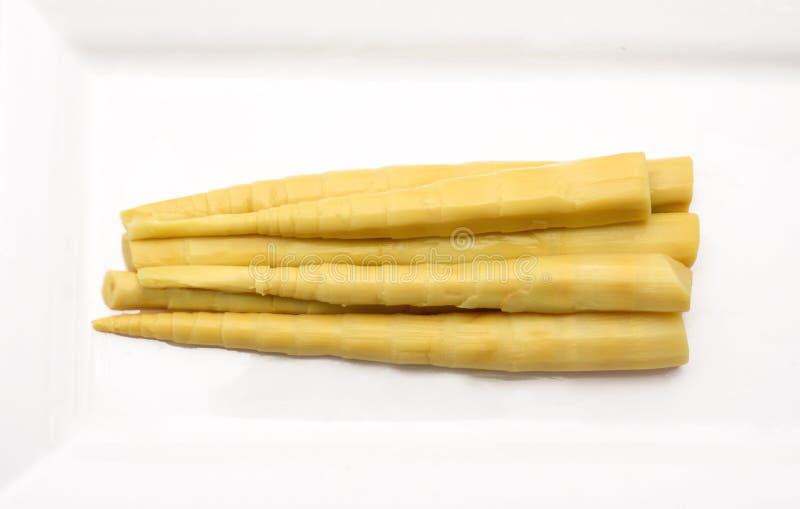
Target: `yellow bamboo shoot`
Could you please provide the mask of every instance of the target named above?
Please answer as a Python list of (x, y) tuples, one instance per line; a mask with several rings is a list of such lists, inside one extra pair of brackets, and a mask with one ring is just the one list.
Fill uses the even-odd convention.
[[(554, 163), (550, 161), (512, 161), (508, 162), (478, 162), (453, 165), (418, 165), (392, 166), (374, 169), (334, 171), (320, 174), (296, 176), (231, 187), (145, 205), (124, 211), (121, 216), (126, 228), (131, 221), (146, 219), (171, 220), (221, 214), (244, 213), (289, 204), (351, 194), (382, 192), (387, 190), (421, 186), (442, 179), (474, 175), (508, 169), (540, 166)], [(673, 158), (648, 160), (646, 164), (649, 173), (652, 211), (657, 212), (687, 212), (692, 195), (692, 160), (687, 157)]]
[(253, 312), (258, 313), (304, 314), (378, 313), (415, 313), (426, 314), (438, 312), (452, 312), (457, 310), (447, 307), (442, 308), (405, 306), (347, 306), (266, 295), (236, 294), (207, 290), (172, 288), (159, 289), (145, 288), (140, 285), (136, 273), (121, 271), (108, 271), (104, 279), (102, 293), (105, 303), (109, 308), (117, 310), (146, 309), (156, 309), (190, 311)]
[(290, 315), (243, 313), (184, 313), (183, 312), (110, 316), (92, 322), (96, 330), (131, 336), (160, 339), (182, 344), (242, 349), (299, 356), (330, 356), (397, 364), (423, 364), (445, 367), (517, 372), (538, 371), (581, 371), (653, 369), (680, 366), (688, 361), (687, 339), (680, 314), (666, 313), (633, 314), (619, 313), (552, 315), (490, 313), (448, 314), (421, 316), (397, 314), (391, 315), (346, 314), (338, 315)]
[(688, 212), (693, 193), (693, 163), (690, 157), (677, 157), (661, 159), (647, 160), (648, 168), (653, 212)]
[(146, 288), (197, 288), (236, 293), (254, 293), (346, 305), (380, 305), (453, 306), (469, 309), (498, 309), (509, 312), (568, 313), (584, 311), (648, 311), (673, 312), (689, 310), (692, 272), (664, 254), (593, 254), (483, 260), (460, 264), (431, 264), (366, 266), (343, 264), (321, 264), (296, 267), (168, 266), (142, 268), (138, 273), (140, 283)]
[(292, 204), (241, 214), (225, 214), (169, 221), (141, 220), (130, 222), (128, 230), (131, 239), (258, 234), (291, 237), (352, 238), (406, 238), (426, 236), (449, 236), (456, 228), (468, 228), (474, 233), (523, 231), (559, 227), (574, 228), (646, 220), (651, 210), (648, 175), (643, 153), (630, 153), (523, 169), (510, 169), (494, 173), (440, 180), (420, 187), (397, 189), (376, 193), (355, 194)]
[(220, 214), (244, 213), (294, 203), (352, 194), (381, 192), (393, 189), (415, 187), (443, 179), (487, 173), (512, 168), (533, 167), (552, 163), (548, 162), (476, 162), (460, 164), (418, 165), (389, 166), (375, 169), (341, 170), (317, 174), (293, 176), (275, 180), (261, 181), (149, 204), (124, 211), (120, 215), (125, 225), (134, 220), (149, 219), (170, 220)]
[(234, 265), (247, 266), (253, 263), (265, 263), (271, 266), (296, 266), (318, 263), (347, 263), (361, 265), (388, 263), (401, 264), (424, 263), (464, 263), (479, 258), (538, 256), (566, 254), (613, 253), (663, 253), (688, 266), (692, 265), (696, 257), (699, 239), (699, 223), (696, 215), (685, 213), (652, 214), (649, 221), (573, 229), (553, 229), (515, 233), (471, 235), (468, 231), (457, 232), (452, 238), (436, 237), (392, 240), (384, 239), (303, 239), (257, 236), (172, 238), (168, 239), (122, 240), (128, 266), (135, 269), (163, 265)]

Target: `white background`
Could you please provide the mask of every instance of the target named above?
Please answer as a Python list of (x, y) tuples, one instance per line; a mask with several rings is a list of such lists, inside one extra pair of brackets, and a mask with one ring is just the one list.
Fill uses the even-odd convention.
[[(577, 506), (701, 507), (706, 505), (793, 507), (800, 502), (795, 485), (800, 469), (800, 340), (797, 323), (797, 190), (800, 183), (800, 14), (791, 2), (588, 2), (522, 3), (407, 2), (390, 6), (359, 1), (279, 3), (248, 1), (210, 2), (2, 0), (0, 6), (1, 105), (0, 192), (2, 238), (0, 291), (0, 506), (259, 506)], [(642, 149), (651, 157), (690, 155), (695, 159), (695, 211), (701, 216), (701, 246), (694, 272), (693, 310), (685, 316), (692, 361), (680, 369), (637, 374), (506, 375), (185, 348), (91, 332), (89, 320), (107, 314), (98, 292), (104, 270), (121, 267), (119, 210), (145, 202), (234, 184), (304, 172), (394, 164), (492, 159), (566, 159)]]

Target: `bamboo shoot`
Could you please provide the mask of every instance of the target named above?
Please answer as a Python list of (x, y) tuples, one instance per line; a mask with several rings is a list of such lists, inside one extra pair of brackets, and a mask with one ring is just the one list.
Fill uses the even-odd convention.
[(675, 158), (656, 159), (647, 161), (652, 203), (652, 211), (656, 213), (677, 212), (688, 212), (693, 193), (693, 163), (690, 157), (677, 157)]
[(217, 313), (174, 313), (119, 315), (95, 320), (92, 325), (99, 331), (164, 340), (182, 344), (243, 349), (300, 356), (331, 356), (397, 364), (426, 364), (444, 367), (518, 372), (549, 371), (637, 370), (672, 367), (687, 363), (688, 347), (681, 316), (677, 314), (601, 314), (547, 315), (490, 313), (428, 315), (300, 315)]
[(353, 194), (382, 192), (392, 189), (415, 187), (444, 179), (488, 173), (505, 169), (540, 166), (551, 162), (473, 162), (460, 164), (422, 165), (408, 165), (390, 166), (373, 169), (341, 170), (318, 174), (291, 176), (281, 179), (256, 182), (144, 205), (121, 212), (121, 218), (126, 227), (132, 221), (147, 219), (171, 220), (220, 214), (246, 213), (287, 204)]
[(168, 221), (142, 220), (130, 222), (128, 230), (131, 239), (258, 234), (289, 237), (356, 238), (405, 238), (427, 236), (448, 236), (456, 228), (468, 228), (474, 233), (523, 231), (559, 227), (574, 228), (646, 220), (651, 210), (648, 175), (643, 154), (630, 153), (593, 159), (442, 180), (418, 187), (343, 196), (285, 205), (242, 214), (226, 214)]
[(140, 285), (136, 273), (120, 271), (108, 271), (104, 279), (102, 293), (105, 304), (114, 310), (153, 309), (192, 311), (246, 312), (265, 313), (296, 314), (386, 313), (402, 313), (427, 314), (439, 312), (453, 312), (458, 310), (450, 307), (378, 306), (348, 306), (265, 295), (235, 294), (209, 290), (172, 288), (159, 289), (145, 288)]
[(648, 311), (673, 312), (689, 310), (692, 272), (664, 254), (596, 254), (591, 255), (568, 255), (475, 261), (470, 263), (361, 266), (345, 264), (321, 264), (296, 267), (168, 266), (142, 268), (138, 273), (140, 283), (146, 288), (197, 288), (236, 293), (254, 293), (346, 305), (382, 305), (453, 306), (469, 309), (498, 309), (509, 312), (568, 313), (584, 311)]
[[(512, 161), (508, 162), (478, 162), (455, 165), (418, 165), (392, 166), (374, 169), (334, 171), (320, 174), (296, 176), (231, 187), (145, 205), (124, 211), (121, 216), (126, 229), (131, 221), (146, 219), (172, 220), (211, 215), (253, 212), (257, 210), (305, 201), (312, 201), (342, 195), (380, 192), (429, 184), (437, 180), (487, 173), (508, 169), (540, 166), (554, 163), (546, 161)], [(652, 212), (684, 212), (688, 210), (692, 195), (692, 161), (690, 157), (667, 158), (646, 161), (650, 182)]]
[(601, 253), (663, 253), (690, 267), (696, 258), (699, 238), (699, 222), (696, 215), (685, 213), (652, 214), (649, 221), (573, 229), (557, 229), (501, 234), (484, 234), (473, 236), (466, 231), (463, 238), (436, 237), (392, 240), (382, 239), (363, 240), (303, 239), (258, 236), (177, 238), (167, 239), (123, 240), (126, 263), (133, 270), (146, 267), (168, 265), (248, 265), (261, 262), (273, 266), (297, 266), (317, 263), (347, 263), (361, 265), (385, 263), (403, 264), (422, 263), (465, 263), (480, 258), (536, 256)]

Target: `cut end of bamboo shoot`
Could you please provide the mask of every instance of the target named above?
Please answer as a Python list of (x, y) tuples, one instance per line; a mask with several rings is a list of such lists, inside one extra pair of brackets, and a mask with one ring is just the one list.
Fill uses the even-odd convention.
[(652, 213), (669, 212), (688, 212), (691, 203), (693, 194), (693, 160), (689, 157), (672, 157), (674, 158), (653, 159), (647, 161), (650, 183), (652, 206)]
[(123, 258), (125, 266), (128, 271), (136, 271), (136, 266), (133, 255), (131, 251), (131, 242), (129, 239), (127, 234), (123, 234), (121, 241), (121, 246)]
[(686, 249), (680, 249), (680, 256), (674, 256), (672, 257), (688, 267), (692, 267), (696, 260), (699, 248), (700, 234), (700, 224), (698, 215), (691, 213), (663, 213), (658, 216), (674, 218), (681, 217), (683, 228), (682, 232), (683, 236), (683, 241), (678, 244)]
[(136, 274), (132, 272), (118, 271), (107, 271), (104, 278), (102, 288), (102, 295), (104, 302), (109, 308), (114, 309), (121, 310), (153, 307), (149, 299), (145, 299), (146, 290), (140, 286)]
[(692, 275), (691, 270), (684, 265), (666, 256), (664, 256), (665, 261), (669, 264), (675, 276), (676, 283), (674, 286), (680, 294), (680, 300), (685, 303), (683, 311), (687, 311), (690, 309), (691, 301)]

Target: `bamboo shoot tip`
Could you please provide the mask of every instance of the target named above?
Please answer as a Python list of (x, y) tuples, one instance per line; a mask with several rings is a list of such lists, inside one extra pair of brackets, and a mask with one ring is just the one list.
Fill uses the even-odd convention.
[(115, 321), (113, 316), (111, 317), (106, 317), (98, 319), (92, 321), (92, 325), (95, 330), (101, 332), (113, 332), (114, 328), (113, 326)]

